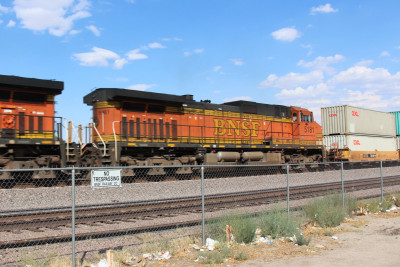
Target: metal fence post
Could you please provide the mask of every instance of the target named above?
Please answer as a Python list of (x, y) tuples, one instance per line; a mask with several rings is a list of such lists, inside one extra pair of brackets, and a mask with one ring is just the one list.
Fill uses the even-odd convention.
[(341, 163), (341, 183), (342, 199), (342, 208), (344, 209), (345, 204), (344, 195), (344, 171), (343, 160)]
[(381, 186), (381, 201), (383, 204), (384, 199), (383, 190), (383, 176), (382, 163), (382, 159), (380, 162), (380, 170)]
[(205, 243), (205, 207), (204, 184), (204, 166), (202, 166), (201, 169), (201, 189), (202, 207), (202, 244), (204, 247)]
[(288, 218), (289, 220), (290, 208), (289, 199), (290, 195), (289, 184), (289, 164), (286, 165), (287, 181), (287, 212)]
[(72, 266), (75, 267), (75, 245), (75, 169), (76, 168), (72, 167)]

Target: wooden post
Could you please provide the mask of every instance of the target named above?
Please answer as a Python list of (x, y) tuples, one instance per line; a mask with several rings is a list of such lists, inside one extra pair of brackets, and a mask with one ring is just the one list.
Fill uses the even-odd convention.
[(227, 243), (230, 244), (232, 240), (232, 226), (226, 225), (226, 233)]
[(114, 251), (112, 250), (107, 250), (106, 255), (107, 261), (110, 267), (114, 267), (113, 262), (113, 257)]

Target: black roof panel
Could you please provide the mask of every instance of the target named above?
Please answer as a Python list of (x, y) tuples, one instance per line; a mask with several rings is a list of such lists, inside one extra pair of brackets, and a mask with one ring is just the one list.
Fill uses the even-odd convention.
[(193, 95), (184, 95), (180, 96), (168, 94), (141, 91), (130, 89), (104, 88), (99, 88), (85, 96), (83, 100), (86, 105), (92, 105), (96, 102), (103, 101), (132, 101), (151, 102), (155, 102), (174, 103), (181, 104), (189, 102), (193, 102)]
[(0, 75), (0, 88), (4, 88), (10, 90), (20, 90), (22, 89), (28, 91), (41, 92), (43, 93), (56, 95), (60, 94), (64, 88), (64, 83), (59, 81), (51, 80), (38, 79), (34, 78), (29, 78), (17, 76), (5, 75)]

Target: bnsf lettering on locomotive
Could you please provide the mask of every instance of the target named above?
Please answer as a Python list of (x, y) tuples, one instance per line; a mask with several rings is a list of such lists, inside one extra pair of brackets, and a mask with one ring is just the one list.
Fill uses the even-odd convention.
[(231, 136), (235, 133), (235, 136), (241, 136), (247, 137), (251, 135), (253, 137), (257, 137), (258, 135), (258, 131), (261, 125), (259, 122), (255, 122), (236, 120), (236, 121), (229, 119), (214, 119), (214, 128), (215, 126), (214, 134), (215, 136), (219, 136), (224, 135)]

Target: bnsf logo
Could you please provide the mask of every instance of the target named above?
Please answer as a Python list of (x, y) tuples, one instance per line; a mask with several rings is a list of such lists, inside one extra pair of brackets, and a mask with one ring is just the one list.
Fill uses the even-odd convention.
[(329, 114), (329, 117), (337, 117), (337, 114)]
[(353, 145), (359, 146), (360, 145), (361, 145), (359, 140), (353, 140)]
[(219, 136), (223, 135), (232, 136), (234, 133), (236, 136), (240, 136), (249, 137), (247, 136), (257, 137), (258, 135), (258, 131), (261, 126), (260, 122), (254, 121), (250, 122), (250, 121), (235, 120), (227, 119), (220, 119), (214, 118), (214, 129), (215, 127), (214, 134), (215, 136)]
[(352, 111), (352, 116), (355, 117), (359, 117), (359, 113), (356, 111)]

